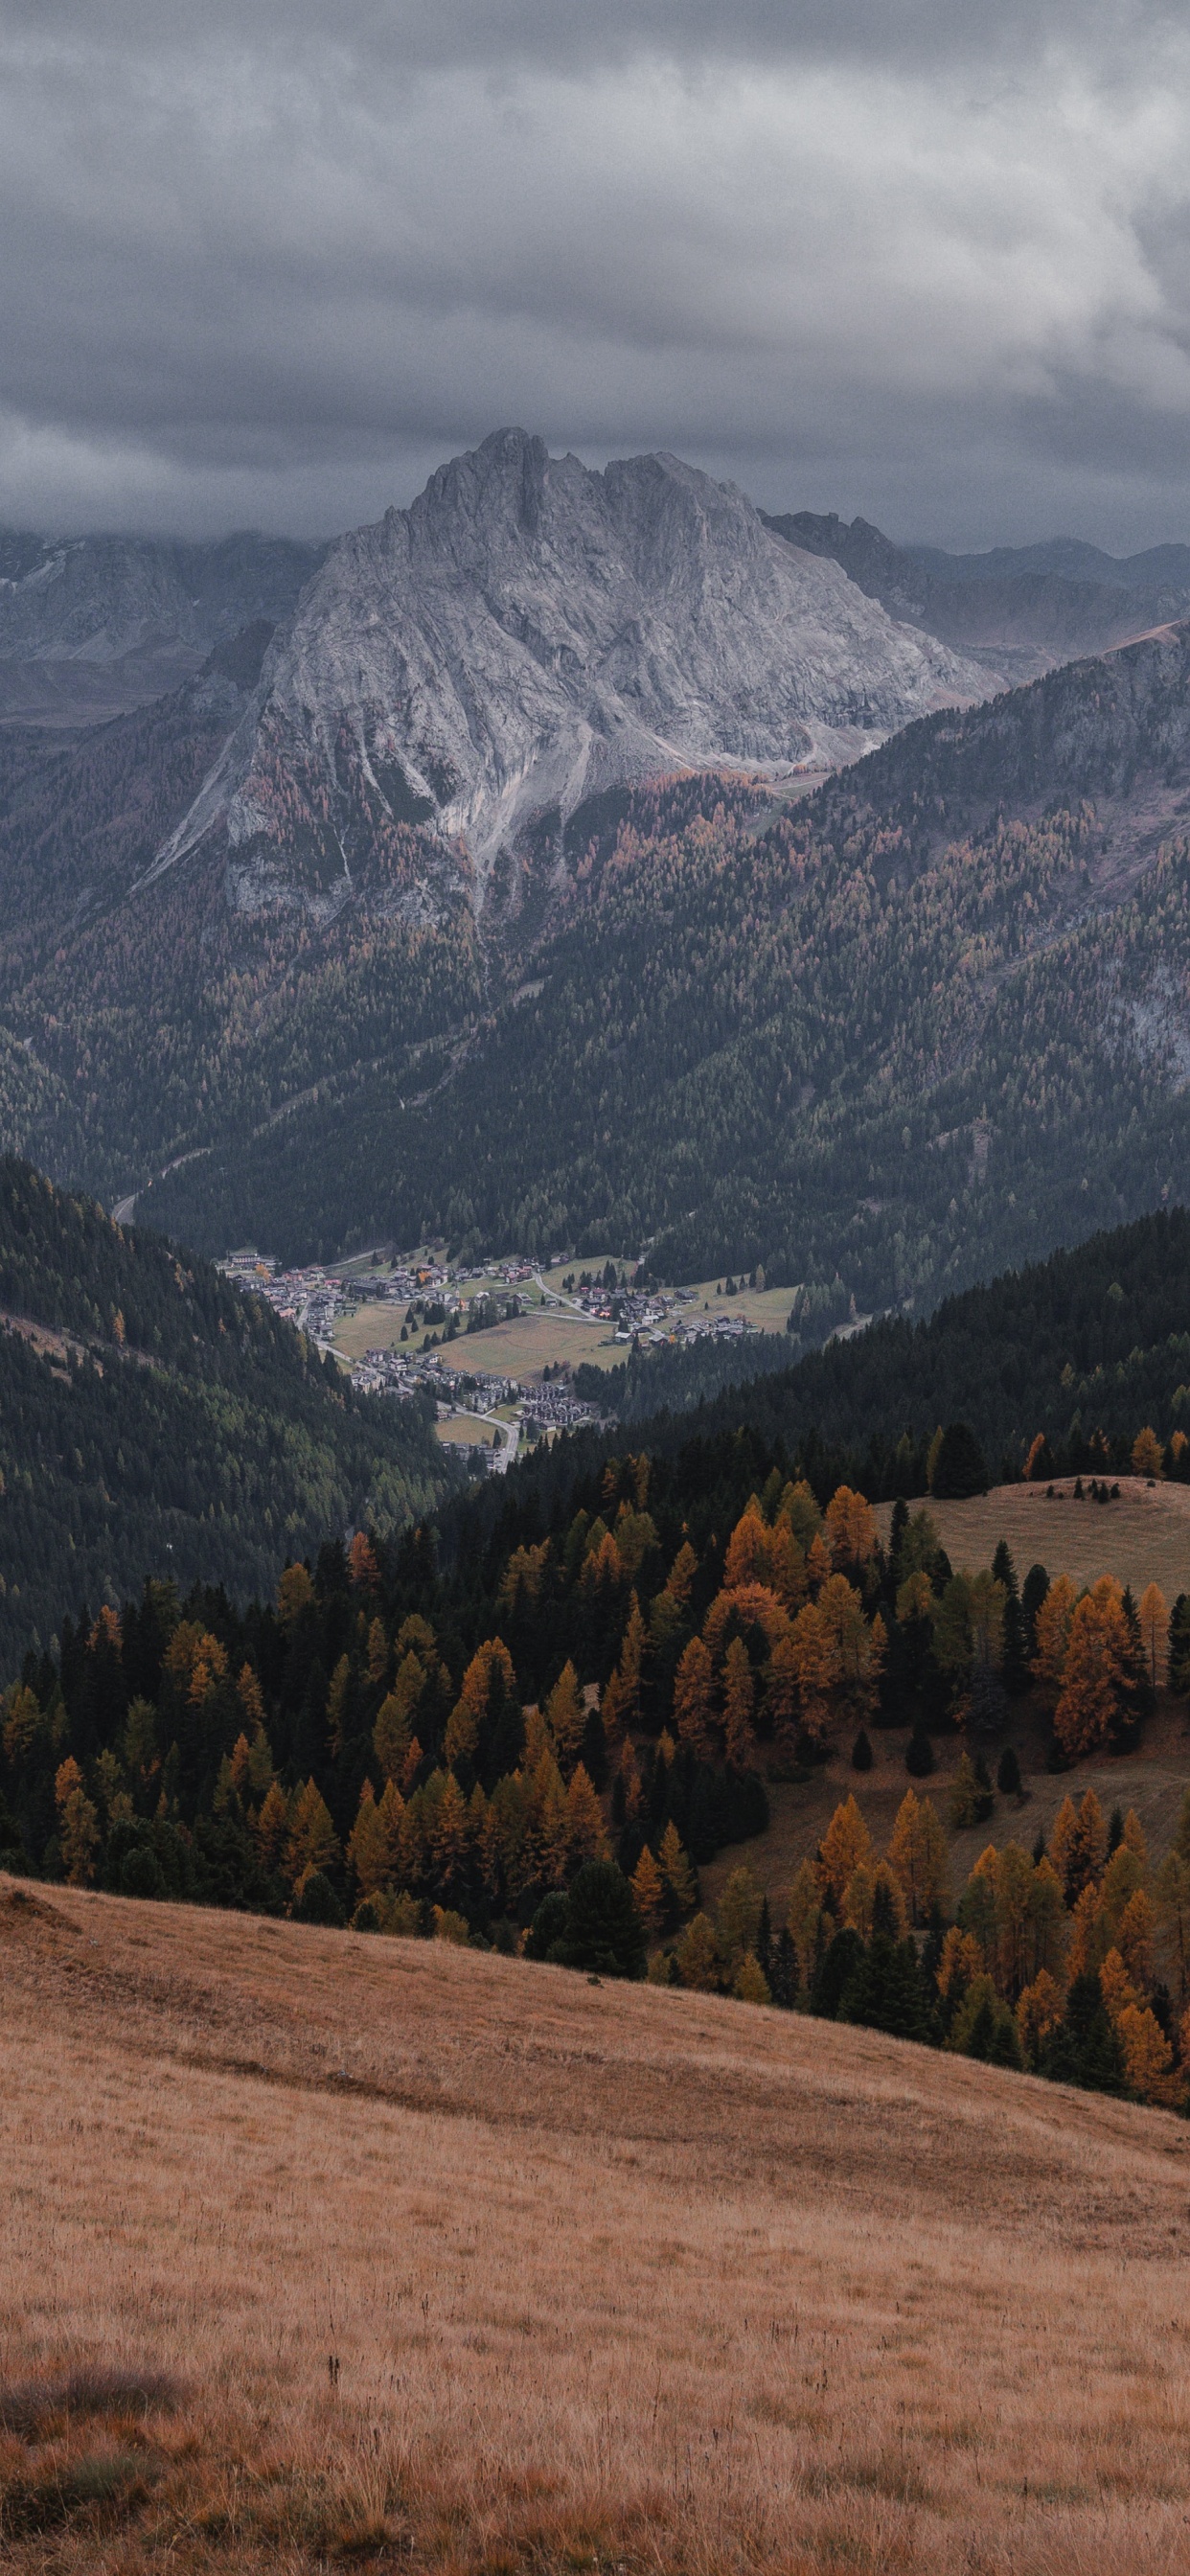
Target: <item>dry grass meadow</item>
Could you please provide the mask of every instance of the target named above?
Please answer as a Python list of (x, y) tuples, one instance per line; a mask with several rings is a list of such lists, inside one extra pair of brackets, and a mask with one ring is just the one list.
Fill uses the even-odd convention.
[(696, 1995), (621, 1988), (440, 1945), (393, 1942), (0, 1882), (4, 2224), (0, 2447), (8, 2566), (91, 2576), (389, 2566), (473, 2576), (595, 2568), (644, 2576), (1154, 2576), (1190, 2566), (1190, 2133), (1180, 2121), (838, 2027)]
[[(1106, 1572), (1131, 1585), (1137, 1599), (1150, 1582), (1157, 1581), (1171, 1605), (1179, 1592), (1190, 1589), (1190, 1486), (1167, 1483), (1148, 1485), (1140, 1478), (1122, 1478), (1119, 1498), (1104, 1505), (1074, 1498), (1074, 1479), (1057, 1479), (1052, 1500), (1043, 1486), (1021, 1484), (997, 1487), (985, 1495), (962, 1501), (928, 1501), (926, 1505), (954, 1566), (975, 1569), (989, 1565), (1001, 1537), (1010, 1545), (1020, 1582), (1033, 1562), (1043, 1563), (1052, 1576), (1063, 1572), (1082, 1587)], [(892, 1505), (876, 1507), (882, 1535), (887, 1537)]]

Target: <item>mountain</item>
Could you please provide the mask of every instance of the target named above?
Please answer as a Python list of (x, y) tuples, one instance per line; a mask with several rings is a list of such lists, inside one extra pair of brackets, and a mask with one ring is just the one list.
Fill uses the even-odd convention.
[(289, 901), (338, 906), (399, 823), (430, 825), (484, 895), (494, 872), (560, 855), (566, 821), (591, 794), (685, 767), (789, 770), (851, 756), (926, 709), (982, 694), (983, 674), (916, 632), (898, 626), (832, 565), (775, 537), (743, 494), (666, 455), (635, 458), (592, 473), (573, 456), (551, 458), (543, 441), (509, 429), (438, 470), (412, 507), (340, 539), (306, 589), (293, 622), (269, 652), (257, 701), (159, 861), (163, 869), (215, 844), (226, 848), (234, 902), (247, 907)]
[(184, 1588), (196, 1581), (270, 1591), (285, 1560), (335, 1530), (377, 1516), (390, 1529), (427, 1510), (448, 1491), (451, 1471), (423, 1409), (356, 1397), (332, 1362), (325, 1362), (260, 1300), (238, 1294), (204, 1263), (175, 1253), (155, 1237), (115, 1226), (97, 1205), (57, 1190), (28, 1166), (7, 1158), (0, 1169), (0, 1674), (10, 1675), (31, 1643), (41, 1652), (68, 1605), (120, 1598), (149, 1565)]
[(195, 671), (212, 647), (258, 619), (275, 625), (291, 615), (303, 585), (321, 562), (324, 547), (247, 533), (204, 545), (100, 535), (56, 540), (0, 528), (0, 723), (79, 725), (102, 720), (156, 698)]
[[(485, 1003), (410, 1070), (359, 1061), (292, 1116), (198, 1156), (151, 1186), (143, 1205), (156, 1223), (216, 1247), (248, 1228), (287, 1251), (385, 1235), (410, 1243), (431, 1223), (465, 1254), (515, 1241), (538, 1253), (574, 1246), (581, 1257), (643, 1251), (660, 1274), (695, 1279), (762, 1265), (769, 1282), (797, 1288), (807, 1337), (855, 1309), (922, 1308), (992, 1270), (1190, 1193), (1190, 629), (1063, 669), (990, 705), (922, 720), (800, 802), (738, 778), (693, 778), (597, 800), (577, 817), (568, 879), (499, 980), (499, 951), (484, 949)], [(80, 953), (78, 986), (91, 1074), (114, 1054)]]
[[(526, 564), (542, 589), (567, 529), (597, 525), (610, 584), (611, 526), (639, 528), (643, 494), (657, 504), (675, 595), (650, 609), (655, 688), (673, 676), (653, 651), (665, 616), (703, 650), (689, 585), (703, 583), (706, 633), (720, 637), (721, 713), (745, 646), (719, 625), (727, 559), (825, 579), (823, 597), (865, 604), (842, 570), (791, 548), (737, 501), (668, 462), (592, 478), (525, 442), (500, 440), (441, 476), (410, 513), (332, 551), (287, 630), (259, 621), (167, 697), (71, 742), (12, 728), (0, 735), (0, 1143), (101, 1194), (214, 1253), (250, 1236), (293, 1256), (441, 1229), (457, 1247), (639, 1253), (681, 1277), (756, 1266), (800, 1294), (804, 1338), (845, 1314), (934, 1301), (981, 1274), (1184, 1193), (1190, 1026), (1181, 899), (1190, 808), (1190, 640), (1185, 630), (1065, 667), (995, 701), (918, 718), (810, 795), (806, 779), (756, 774), (723, 749), (715, 771), (605, 787), (520, 829), (554, 753), (529, 756), (546, 691), (568, 744), (576, 666), (510, 647), (496, 726), (494, 660)], [(353, 729), (397, 646), (449, 665), (465, 634), (476, 637), (467, 840), (445, 828), (463, 809), (433, 805), (408, 743), (438, 705), (453, 725), (458, 700), (406, 696), (400, 765)], [(440, 625), (388, 627), (358, 565), (423, 562)], [(332, 727), (330, 764), (316, 728), (294, 746), (316, 697)], [(573, 632), (595, 612), (576, 570)], [(489, 603), (476, 574), (480, 529), (490, 556)], [(873, 612), (883, 642), (908, 632)], [(638, 692), (634, 758), (647, 756)]]
[(766, 524), (799, 548), (838, 562), (860, 589), (880, 600), (892, 616), (933, 634), (1007, 680), (1027, 680), (1077, 656), (1103, 651), (1185, 616), (1190, 607), (1190, 547), (1163, 545), (1127, 558), (1115, 558), (1079, 540), (1056, 540), (1019, 549), (999, 548), (982, 555), (953, 556), (933, 547), (900, 548), (861, 517), (848, 524), (836, 516), (804, 512), (766, 518)]

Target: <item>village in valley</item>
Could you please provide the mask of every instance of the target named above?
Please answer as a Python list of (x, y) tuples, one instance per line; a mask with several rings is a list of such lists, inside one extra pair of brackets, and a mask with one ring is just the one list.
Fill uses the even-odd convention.
[(705, 1338), (729, 1342), (784, 1329), (791, 1291), (766, 1290), (763, 1273), (688, 1286), (658, 1286), (644, 1264), (610, 1257), (579, 1266), (558, 1253), (541, 1263), (515, 1254), (474, 1269), (450, 1264), (444, 1245), (426, 1245), (406, 1255), (376, 1248), (335, 1265), (285, 1269), (274, 1257), (249, 1246), (229, 1253), (219, 1267), (238, 1286), (257, 1294), (351, 1372), (356, 1387), (400, 1400), (428, 1390), (436, 1402), (439, 1437), (462, 1452), (480, 1472), (503, 1472), (524, 1445), (604, 1418), (587, 1378), (580, 1396), (574, 1377), (584, 1365), (607, 1372), (635, 1348), (679, 1347)]

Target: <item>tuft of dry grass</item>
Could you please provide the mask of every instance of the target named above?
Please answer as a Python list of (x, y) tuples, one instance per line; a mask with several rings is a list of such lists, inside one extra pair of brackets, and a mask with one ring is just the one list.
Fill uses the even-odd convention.
[(0, 2310), (9, 2389), (40, 2389), (0, 2437), (7, 2559), (19, 2576), (402, 2566), (454, 2576), (620, 2568), (636, 2576), (1158, 2576), (1190, 2559), (1189, 2132), (1177, 2120), (842, 2028), (699, 1996), (602, 1985), (497, 1957), (58, 1891), (29, 1908), (7, 1902), (0, 1882), (4, 2238)]

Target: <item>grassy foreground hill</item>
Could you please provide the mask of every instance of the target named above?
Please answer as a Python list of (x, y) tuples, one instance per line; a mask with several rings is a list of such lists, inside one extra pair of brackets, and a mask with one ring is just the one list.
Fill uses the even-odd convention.
[(713, 1998), (593, 1985), (564, 1971), (394, 1940), (349, 1943), (322, 1932), (58, 1891), (49, 1897), (0, 1882), (0, 2118), (11, 2209), (1, 2296), (0, 2473), (6, 2563), (21, 2576), (131, 2576), (406, 2566), (443, 2576), (619, 2568), (638, 2576), (1086, 2576), (1161, 2576), (1182, 2563), (1190, 2490), (1187, 2446), (1190, 2132), (1176, 2119), (845, 2029)]
[(392, 1529), (445, 1496), (452, 1473), (420, 1404), (396, 1407), (355, 1395), (337, 1370), (259, 1300), (239, 1296), (206, 1264), (143, 1233), (119, 1228), (95, 1204), (55, 1189), (28, 1166), (8, 1158), (0, 1166), (0, 1666), (10, 1674), (29, 1645), (46, 1646), (66, 1610), (138, 1587), (146, 1566), (184, 1588), (197, 1580), (241, 1592), (273, 1584), (285, 1559), (333, 1530), (378, 1515)]

